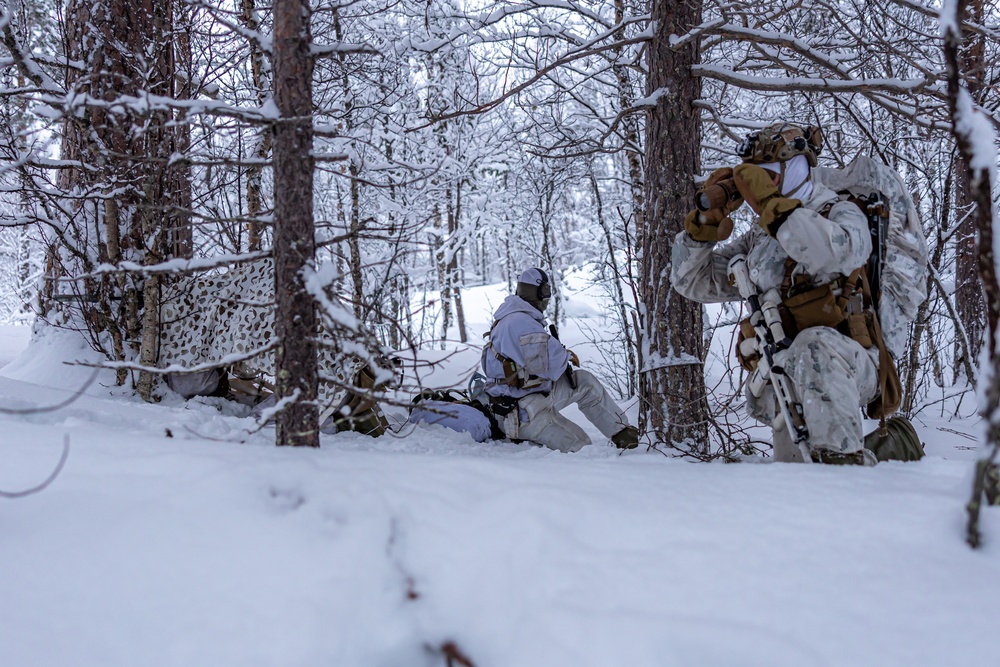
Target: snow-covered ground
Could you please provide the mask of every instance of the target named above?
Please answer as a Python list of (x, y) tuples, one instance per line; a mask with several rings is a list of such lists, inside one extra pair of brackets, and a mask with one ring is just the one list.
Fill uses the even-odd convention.
[[(72, 446), (64, 470), (44, 492), (22, 499), (0, 501), (0, 665), (13, 667), (232, 666), (444, 667), (443, 646), (451, 642), (478, 667), (577, 666), (952, 666), (993, 664), (1000, 649), (995, 626), (1000, 614), (1000, 510), (984, 511), (985, 548), (972, 552), (963, 541), (964, 504), (969, 492), (974, 425), (969, 421), (917, 423), (931, 455), (919, 463), (885, 463), (866, 469), (764, 463), (693, 464), (642, 451), (620, 454), (591, 428), (595, 443), (574, 455), (507, 443), (476, 444), (467, 435), (423, 425), (377, 440), (351, 433), (325, 437), (318, 451), (274, 448), (272, 428), (260, 429), (221, 399), (167, 400), (155, 406), (121, 396), (102, 375), (73, 405), (51, 412), (0, 415), (0, 489), (16, 492), (47, 477), (68, 434)], [(59, 403), (88, 378), (88, 369), (58, 364), (58, 357), (87, 354), (53, 338), (28, 348), (25, 330), (0, 329), (0, 363), (19, 357), (0, 371), (0, 408), (22, 409)], [(477, 350), (456, 345), (425, 357), (447, 359), (428, 380), (434, 385), (460, 381), (475, 365)], [(466, 305), (476, 343), (503, 294), (496, 288), (471, 290)], [(605, 327), (581, 291), (565, 337), (588, 361), (578, 324)]]
[(0, 370), (19, 355), (27, 345), (30, 339), (31, 331), (30, 327), (0, 325)]

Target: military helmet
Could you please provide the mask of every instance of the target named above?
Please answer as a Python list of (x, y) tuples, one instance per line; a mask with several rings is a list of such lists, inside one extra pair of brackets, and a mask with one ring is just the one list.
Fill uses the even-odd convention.
[(773, 124), (758, 131), (748, 134), (738, 147), (737, 152), (745, 163), (762, 164), (777, 162), (785, 162), (798, 155), (805, 155), (811, 167), (817, 167), (817, 156), (821, 153), (823, 141), (821, 128), (814, 126), (802, 127), (782, 122)]

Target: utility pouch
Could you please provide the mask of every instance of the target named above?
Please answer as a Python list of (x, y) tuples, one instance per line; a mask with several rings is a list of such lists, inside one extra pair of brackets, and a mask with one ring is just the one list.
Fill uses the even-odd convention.
[(840, 332), (859, 343), (864, 349), (869, 349), (874, 345), (875, 337), (873, 312), (864, 310), (863, 301), (861, 294), (854, 294), (847, 300), (846, 317), (844, 322), (839, 328)]
[(873, 345), (872, 334), (869, 322), (871, 318), (866, 314), (852, 314), (848, 315), (843, 328), (842, 333), (843, 333), (857, 342), (865, 349), (870, 349)]
[(756, 370), (760, 356), (757, 349), (756, 336), (756, 332), (748, 317), (740, 321), (737, 334), (736, 351), (736, 358), (742, 368), (750, 373)]
[(794, 327), (791, 331), (787, 331), (789, 322), (785, 322), (787, 335), (792, 336), (805, 329), (818, 326), (824, 326), (837, 328), (845, 319), (845, 314), (837, 302), (837, 298), (830, 284), (826, 284), (786, 298), (783, 305), (788, 317), (782, 320), (790, 319)]

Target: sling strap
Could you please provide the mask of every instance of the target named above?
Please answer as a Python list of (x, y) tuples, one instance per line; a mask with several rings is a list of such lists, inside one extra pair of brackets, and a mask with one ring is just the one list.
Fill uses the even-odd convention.
[(531, 389), (539, 386), (544, 383), (545, 379), (532, 374), (528, 374), (525, 368), (519, 365), (512, 359), (500, 353), (493, 344), (492, 335), (493, 331), (503, 318), (495, 321), (488, 332), (483, 336), (490, 338), (486, 346), (489, 350), (500, 363), (504, 373), (504, 378), (486, 378), (487, 381), (493, 384), (501, 384), (520, 389)]

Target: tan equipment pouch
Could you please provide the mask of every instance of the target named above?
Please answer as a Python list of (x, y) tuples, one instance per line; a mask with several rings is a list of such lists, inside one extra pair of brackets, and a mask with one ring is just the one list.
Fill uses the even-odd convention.
[[(786, 315), (790, 322), (784, 322), (786, 329), (786, 334), (792, 337), (804, 329), (817, 326), (838, 327), (845, 319), (845, 314), (839, 304), (832, 285), (825, 284), (786, 298), (783, 304)], [(789, 331), (789, 324), (793, 325)]]
[(840, 332), (858, 342), (863, 348), (868, 349), (873, 346), (873, 341), (877, 338), (873, 327), (875, 319), (874, 311), (870, 309), (864, 310), (862, 294), (853, 294), (847, 299), (843, 299), (848, 303), (845, 309), (846, 318), (843, 324), (839, 328)]

